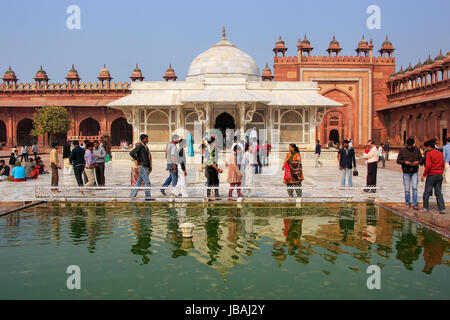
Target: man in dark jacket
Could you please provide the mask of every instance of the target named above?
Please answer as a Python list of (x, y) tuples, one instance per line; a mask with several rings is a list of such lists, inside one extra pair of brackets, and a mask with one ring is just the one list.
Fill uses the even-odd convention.
[(321, 145), (319, 140), (316, 141), (315, 154), (315, 167), (318, 167), (320, 165), (321, 168), (323, 165), (324, 164), (320, 161), (321, 149)]
[(383, 147), (385, 155), (385, 157), (384, 155), (386, 161), (390, 160), (389, 159), (389, 154), (390, 148), (389, 139), (384, 145)]
[[(151, 183), (149, 179), (149, 174), (152, 169), (152, 165), (151, 156), (147, 144), (149, 140), (148, 136), (145, 134), (141, 134), (140, 137), (141, 143), (134, 148), (134, 149), (130, 151), (130, 155), (133, 159), (137, 161), (138, 168), (139, 172), (139, 176), (136, 182), (135, 187), (139, 187), (144, 181), (145, 187), (151, 187)], [(145, 201), (151, 201), (151, 194), (150, 189), (145, 189)], [(138, 189), (136, 188), (131, 191), (130, 197), (137, 197)]]
[(351, 187), (353, 186), (352, 182), (353, 168), (356, 168), (356, 162), (355, 153), (353, 148), (349, 148), (349, 141), (344, 139), (343, 144), (343, 148), (340, 149), (338, 154), (339, 160), (339, 168), (342, 172), (341, 187), (345, 187), (346, 176), (348, 176), (348, 186)]
[(415, 147), (415, 140), (412, 138), (408, 138), (407, 141), (406, 146), (400, 150), (397, 159), (397, 163), (402, 165), (403, 177), (403, 182), (405, 193), (405, 202), (407, 207), (411, 207), (410, 198), (410, 191), (411, 185), (413, 195), (412, 199), (413, 209), (418, 211), (418, 193), (417, 189), (418, 181), (418, 174), (419, 164), (422, 164), (424, 160), (419, 148)]
[(71, 153), (69, 157), (69, 160), (71, 164), (72, 162), (75, 177), (77, 182), (78, 186), (83, 186), (83, 182), (82, 175), (84, 171), (85, 164), (84, 153), (85, 155), (85, 150), (79, 146), (79, 142), (78, 140), (74, 140), (73, 142), (74, 148)]

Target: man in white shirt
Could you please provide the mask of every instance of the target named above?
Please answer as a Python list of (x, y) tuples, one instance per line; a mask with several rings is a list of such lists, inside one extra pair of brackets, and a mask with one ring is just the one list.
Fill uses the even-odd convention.
[[(369, 187), (376, 187), (377, 166), (378, 156), (378, 151), (376, 146), (374, 140), (369, 140), (368, 143), (368, 147), (369, 151), (368, 153), (363, 155), (363, 158), (366, 159), (367, 163), (367, 176), (366, 185)], [(375, 190), (373, 190), (365, 189), (364, 192), (371, 192), (375, 193)]]
[(383, 168), (385, 168), (385, 159), (384, 154), (383, 143), (381, 143), (378, 148), (378, 159), (377, 164), (381, 161), (383, 165)]

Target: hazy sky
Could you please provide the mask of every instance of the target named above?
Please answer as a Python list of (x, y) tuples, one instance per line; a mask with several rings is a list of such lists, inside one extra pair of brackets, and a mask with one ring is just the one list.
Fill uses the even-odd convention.
[[(0, 75), (11, 65), (21, 82), (31, 82), (41, 63), (53, 82), (65, 81), (64, 77), (73, 62), (83, 81), (97, 81), (96, 77), (105, 63), (115, 81), (128, 81), (133, 68), (137, 62), (147, 80), (161, 80), (168, 65), (172, 64), (180, 80), (184, 80), (191, 61), (199, 54), (220, 40), (222, 25), (226, 26), (228, 40), (253, 57), (262, 71), (267, 61), (272, 68), (274, 45), (280, 34), (286, 42), (289, 55), (297, 55), (297, 39), (306, 35), (314, 48), (313, 55), (326, 55), (326, 49), (334, 34), (343, 49), (341, 55), (355, 55), (355, 49), (363, 34), (367, 40), (373, 37), (376, 55), (387, 34), (394, 45), (398, 69), (402, 63), (405, 68), (410, 60), (414, 66), (420, 57), (424, 61), (430, 53), (433, 59), (442, 48), (444, 55), (450, 50), (450, 0), (409, 1), (395, 0), (288, 1), (244, 0), (209, 1), (201, 0), (158, 1), (146, 0), (109, 1), (103, 0), (58, 0), (18, 1), (2, 1), (0, 16), (2, 35), (0, 39)], [(66, 27), (67, 7), (74, 4), (81, 8), (81, 30), (70, 30)], [(378, 5), (381, 9), (381, 30), (369, 30), (366, 25), (368, 16), (366, 12), (368, 5)]]

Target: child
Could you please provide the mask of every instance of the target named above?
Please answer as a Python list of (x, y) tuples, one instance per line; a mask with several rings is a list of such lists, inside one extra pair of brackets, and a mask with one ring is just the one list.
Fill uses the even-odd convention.
[(12, 152), (9, 159), (9, 167), (10, 165), (12, 169), (13, 168), (15, 164), (16, 160), (15, 154), (16, 153)]

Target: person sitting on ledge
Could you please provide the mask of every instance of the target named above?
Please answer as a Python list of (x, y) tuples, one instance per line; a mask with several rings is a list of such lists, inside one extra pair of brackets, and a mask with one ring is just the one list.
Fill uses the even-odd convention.
[(10, 168), (7, 164), (6, 166), (5, 160), (0, 160), (0, 181), (5, 180), (7, 180), (9, 176), (10, 172)]
[(11, 174), (11, 181), (19, 182), (21, 181), (25, 181), (27, 180), (25, 176), (25, 168), (21, 166), (21, 162), (17, 160)]

